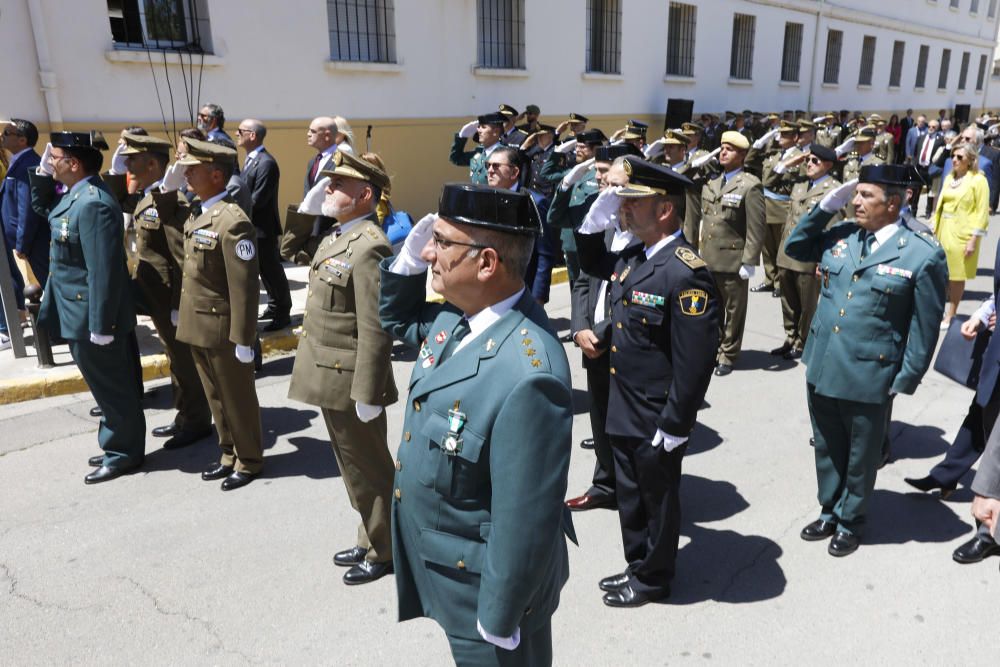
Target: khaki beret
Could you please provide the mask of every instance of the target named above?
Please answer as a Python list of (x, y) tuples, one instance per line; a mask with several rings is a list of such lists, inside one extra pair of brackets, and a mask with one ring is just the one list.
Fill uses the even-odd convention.
[(727, 131), (722, 134), (721, 139), (721, 144), (728, 144), (740, 150), (748, 150), (750, 146), (748, 139), (741, 133), (734, 131)]

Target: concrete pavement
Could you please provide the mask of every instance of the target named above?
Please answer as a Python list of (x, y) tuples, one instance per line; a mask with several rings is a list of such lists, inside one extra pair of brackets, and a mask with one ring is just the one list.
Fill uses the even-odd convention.
[[(150, 437), (142, 472), (96, 487), (83, 486), (87, 457), (98, 452), (88, 393), (0, 406), (0, 654), (5, 664), (246, 664), (449, 665), (447, 642), (437, 625), (427, 619), (398, 624), (392, 578), (361, 587), (345, 587), (331, 553), (352, 545), (356, 524), (317, 409), (286, 399), (292, 356), (269, 357), (258, 385), (267, 447), (264, 478), (226, 495), (196, 474), (218, 454), (212, 441), (170, 453)], [(803, 543), (797, 532), (818, 513), (803, 367), (766, 354), (782, 340), (778, 299), (757, 293), (752, 296), (744, 352), (732, 376), (713, 379), (684, 467), (682, 547), (671, 600), (632, 611), (603, 606), (596, 581), (623, 568), (617, 514), (603, 509), (574, 515), (580, 546), (570, 545), (571, 575), (554, 620), (555, 665), (767, 664), (932, 664), (984, 660), (1000, 591), (999, 559), (964, 567), (951, 562), (950, 552), (973, 533), (965, 486), (946, 502), (910, 490), (902, 477), (923, 475), (946, 450), (973, 394), (930, 370), (915, 396), (899, 396), (894, 409), (894, 462), (879, 474), (867, 535), (859, 552), (843, 560), (827, 556), (825, 543)], [(588, 488), (594, 457), (574, 444), (589, 434), (580, 352), (567, 345), (578, 403), (568, 495), (576, 495)], [(548, 312), (562, 331), (569, 325), (568, 287), (556, 286)], [(146, 413), (149, 428), (170, 421), (169, 389), (162, 388)], [(960, 312), (968, 313), (991, 288), (990, 271), (980, 271)], [(979, 264), (991, 268), (999, 232), (990, 230)], [(400, 438), (402, 406), (389, 408), (390, 444)], [(412, 354), (394, 363), (398, 386), (405, 388)]]

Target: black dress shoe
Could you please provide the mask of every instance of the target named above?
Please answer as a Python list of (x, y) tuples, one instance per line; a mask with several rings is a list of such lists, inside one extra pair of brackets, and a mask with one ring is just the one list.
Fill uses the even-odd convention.
[(787, 342), (785, 342), (779, 347), (770, 350), (769, 354), (775, 356), (782, 356), (789, 352), (793, 349), (793, 345)]
[(368, 550), (360, 546), (355, 546), (349, 549), (335, 553), (333, 559), (335, 565), (343, 567), (348, 567), (359, 564), (365, 560)]
[(586, 438), (579, 443), (580, 448), (584, 449), (591, 450), (595, 449), (595, 443), (593, 438)]
[(230, 466), (226, 466), (220, 463), (214, 463), (201, 473), (201, 478), (205, 481), (212, 481), (228, 477), (233, 472), (233, 468)]
[(224, 491), (228, 491), (237, 489), (246, 486), (256, 478), (258, 474), (238, 471), (231, 474), (222, 481), (221, 488)]
[(956, 549), (952, 556), (954, 561), (963, 564), (969, 564), (981, 562), (986, 558), (991, 556), (1000, 554), (1000, 545), (990, 540), (984, 540), (977, 535), (970, 540)]
[(169, 437), (173, 436), (181, 430), (176, 423), (175, 421), (167, 425), (154, 428), (151, 432), (154, 437)]
[(88, 465), (92, 467), (99, 467), (103, 466), (104, 456), (103, 454), (101, 455), (93, 456), (88, 459)]
[(627, 608), (638, 607), (657, 600), (663, 599), (669, 596), (669, 591), (654, 595), (653, 594), (636, 591), (631, 584), (627, 584), (617, 589), (606, 593), (603, 597), (603, 601), (607, 606)]
[(572, 333), (567, 333), (559, 338), (560, 343), (568, 343), (573, 342), (573, 338)]
[(163, 448), (168, 450), (181, 448), (189, 445), (208, 437), (212, 434), (212, 429), (210, 425), (209, 427), (203, 429), (193, 430), (182, 429), (177, 431), (175, 435), (163, 444)]
[(732, 373), (733, 369), (732, 365), (724, 363), (719, 363), (713, 373), (717, 376), (726, 376)]
[(930, 492), (936, 489), (940, 491), (940, 499), (945, 500), (956, 491), (957, 484), (946, 486), (939, 482), (931, 476), (927, 476), (922, 478), (904, 478), (904, 482), (917, 489), (925, 493)]
[(772, 292), (775, 288), (773, 284), (762, 283), (750, 288), (750, 292), (756, 293), (765, 292)]
[(832, 521), (827, 521), (822, 519), (818, 519), (805, 526), (800, 533), (800, 537), (804, 540), (809, 541), (818, 541), (826, 539), (832, 536), (836, 530), (836, 523)]
[(842, 557), (849, 555), (857, 550), (859, 546), (859, 540), (857, 536), (843, 531), (837, 531), (828, 547), (828, 552), (831, 556)]
[(103, 412), (100, 406), (96, 406), (90, 409), (89, 414), (92, 417), (99, 417), (103, 416)]
[(599, 581), (599, 587), (602, 591), (609, 592), (617, 590), (629, 583), (630, 575), (627, 571), (619, 574), (609, 576), (604, 578)]
[(797, 360), (801, 358), (803, 354), (803, 349), (794, 348), (782, 355), (784, 359), (791, 360)]
[(263, 332), (272, 332), (284, 329), (291, 325), (291, 318), (287, 315), (282, 316), (275, 316), (269, 324), (265, 325), (262, 329)]
[(772, 291), (771, 296), (774, 298), (780, 298), (782, 293), (781, 292), (780, 288), (776, 288)]
[(809, 446), (811, 447), (815, 447), (815, 439), (814, 437), (810, 437), (809, 440)]
[(565, 503), (568, 509), (572, 511), (583, 511), (601, 508), (613, 508), (617, 506), (616, 500), (614, 495), (608, 494), (593, 495), (585, 494), (584, 495), (568, 500)]
[(393, 563), (390, 561), (380, 563), (364, 560), (349, 569), (343, 576), (344, 583), (348, 585), (358, 585), (372, 582), (384, 576), (393, 572)]
[(112, 480), (135, 471), (139, 468), (141, 464), (125, 467), (116, 467), (114, 468), (102, 465), (92, 472), (85, 476), (84, 480), (87, 485), (95, 484)]
[(258, 320), (273, 320), (277, 314), (275, 310), (271, 308), (266, 308), (265, 311), (258, 316)]

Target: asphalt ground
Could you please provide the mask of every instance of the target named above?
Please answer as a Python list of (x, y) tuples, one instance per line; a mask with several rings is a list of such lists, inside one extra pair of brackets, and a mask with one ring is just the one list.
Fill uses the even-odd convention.
[[(293, 356), (269, 357), (258, 380), (266, 452), (264, 476), (247, 487), (227, 494), (197, 475), (219, 453), (213, 440), (170, 453), (150, 436), (142, 472), (95, 487), (83, 485), (87, 458), (98, 452), (91, 398), (86, 392), (0, 406), (0, 662), (6, 665), (237, 665), (246, 664), (449, 665), (446, 637), (432, 620), (397, 623), (393, 578), (358, 587), (345, 587), (331, 554), (354, 543), (356, 523), (317, 409), (286, 399)], [(574, 515), (580, 546), (569, 545), (571, 574), (553, 621), (555, 665), (647, 665), (705, 663), (745, 665), (938, 664), (988, 660), (1000, 585), (996, 559), (964, 567), (951, 562), (951, 551), (972, 535), (970, 475), (947, 502), (909, 489), (902, 477), (924, 475), (946, 450), (963, 418), (973, 393), (930, 370), (914, 396), (898, 396), (894, 410), (892, 463), (879, 473), (863, 544), (856, 554), (839, 560), (826, 555), (826, 543), (806, 543), (798, 531), (818, 514), (803, 366), (767, 355), (782, 339), (778, 299), (752, 293), (744, 350), (732, 376), (713, 379), (684, 464), (682, 538), (672, 595), (667, 602), (628, 611), (603, 606), (597, 581), (624, 568), (617, 515), (604, 509)], [(580, 353), (568, 344), (577, 404), (568, 496), (578, 495), (589, 487), (594, 454), (575, 445), (590, 434)], [(161, 379), (146, 411), (148, 429), (170, 422), (169, 389)], [(568, 328), (569, 290), (555, 285), (548, 311), (558, 329)], [(967, 285), (966, 315), (992, 289), (991, 267)], [(402, 403), (389, 407), (389, 438), (393, 452), (401, 434)], [(401, 353), (394, 365), (398, 387), (405, 388), (414, 355)], [(991, 229), (979, 266), (992, 267), (998, 233)]]

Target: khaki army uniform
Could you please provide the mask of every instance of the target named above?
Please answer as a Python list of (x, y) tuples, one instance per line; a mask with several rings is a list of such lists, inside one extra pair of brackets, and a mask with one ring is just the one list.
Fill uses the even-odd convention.
[[(152, 320), (170, 363), (173, 407), (178, 411), (174, 421), (180, 431), (202, 432), (210, 429), (212, 417), (200, 378), (195, 367), (190, 347), (176, 339), (176, 327), (171, 320), (171, 311), (179, 311), (184, 253), (184, 225), (190, 214), (190, 206), (186, 198), (177, 191), (163, 193), (156, 186), (135, 205), (133, 216), (136, 238), (136, 260), (130, 275), (137, 285), (146, 311)], [(124, 175), (105, 175), (104, 179), (120, 201), (127, 197)]]
[(714, 277), (724, 312), (720, 319), (720, 346), (718, 356), (718, 363), (732, 365), (739, 355), (745, 323), (748, 294), (748, 282), (737, 275), (742, 265), (756, 266), (759, 262), (766, 229), (765, 203), (760, 179), (742, 170), (726, 181), (725, 174), (711, 180), (702, 189), (700, 215), (700, 254), (707, 263)]
[(683, 225), (683, 235), (690, 245), (697, 251), (699, 242), (698, 227), (702, 202), (702, 189), (709, 180), (714, 177), (717, 170), (717, 165), (714, 170), (711, 162), (696, 168), (692, 167), (691, 163), (707, 155), (709, 151), (697, 149), (686, 153), (684, 163), (674, 171), (691, 179), (696, 186), (687, 190), (685, 196), (685, 215)]
[(262, 440), (259, 404), (254, 382), (254, 364), (240, 362), (235, 356), (235, 345), (253, 346), (256, 339), (256, 324), (259, 299), (259, 274), (255, 241), (256, 230), (242, 209), (227, 195), (196, 216), (197, 208), (185, 224), (184, 261), (177, 339), (191, 346), (195, 364), (208, 399), (222, 451), (220, 463), (239, 472), (255, 474), (262, 468)]
[(777, 142), (770, 142), (769, 147), (762, 150), (752, 148), (748, 151), (746, 163), (757, 167), (760, 173), (764, 196), (766, 225), (762, 249), (762, 259), (765, 275), (764, 285), (778, 287), (778, 271), (776, 261), (778, 256), (783, 227), (788, 216), (792, 188), (800, 179), (800, 169), (796, 167), (779, 173), (774, 170), (779, 163), (788, 161), (803, 153), (795, 145), (786, 150), (780, 148)]
[(895, 140), (892, 134), (887, 132), (883, 132), (878, 134), (875, 140), (873, 148), (873, 152), (887, 164), (894, 164), (895, 158)]
[[(791, 258), (784, 250), (785, 243), (801, 218), (822, 200), (824, 196), (842, 184), (831, 176), (827, 176), (815, 184), (805, 181), (796, 184), (792, 191), (788, 214), (783, 229), (778, 260), (783, 325), (786, 337), (785, 343), (800, 351), (804, 348), (820, 294), (820, 281), (816, 277), (816, 264)], [(831, 220), (831, 225), (837, 223), (841, 217), (838, 212)]]
[(834, 148), (841, 143), (841, 139), (842, 131), (840, 126), (836, 125), (829, 125), (831, 126), (822, 127), (816, 130), (814, 141), (818, 144), (828, 148)]
[(355, 403), (386, 407), (398, 399), (391, 366), (392, 338), (381, 328), (378, 311), (380, 280), (379, 261), (392, 255), (391, 247), (373, 215), (347, 224), (344, 234), (336, 227), (322, 238), (310, 263), (308, 295), (303, 320), (303, 330), (298, 346), (289, 389), (289, 398), (320, 407), (330, 435), (332, 447), (353, 508), (360, 513), (362, 521), (358, 528), (357, 545), (369, 550), (365, 559), (375, 562), (392, 560), (390, 514), (395, 469), (387, 444), (387, 424), (385, 411), (369, 422), (361, 422), (355, 411)]

